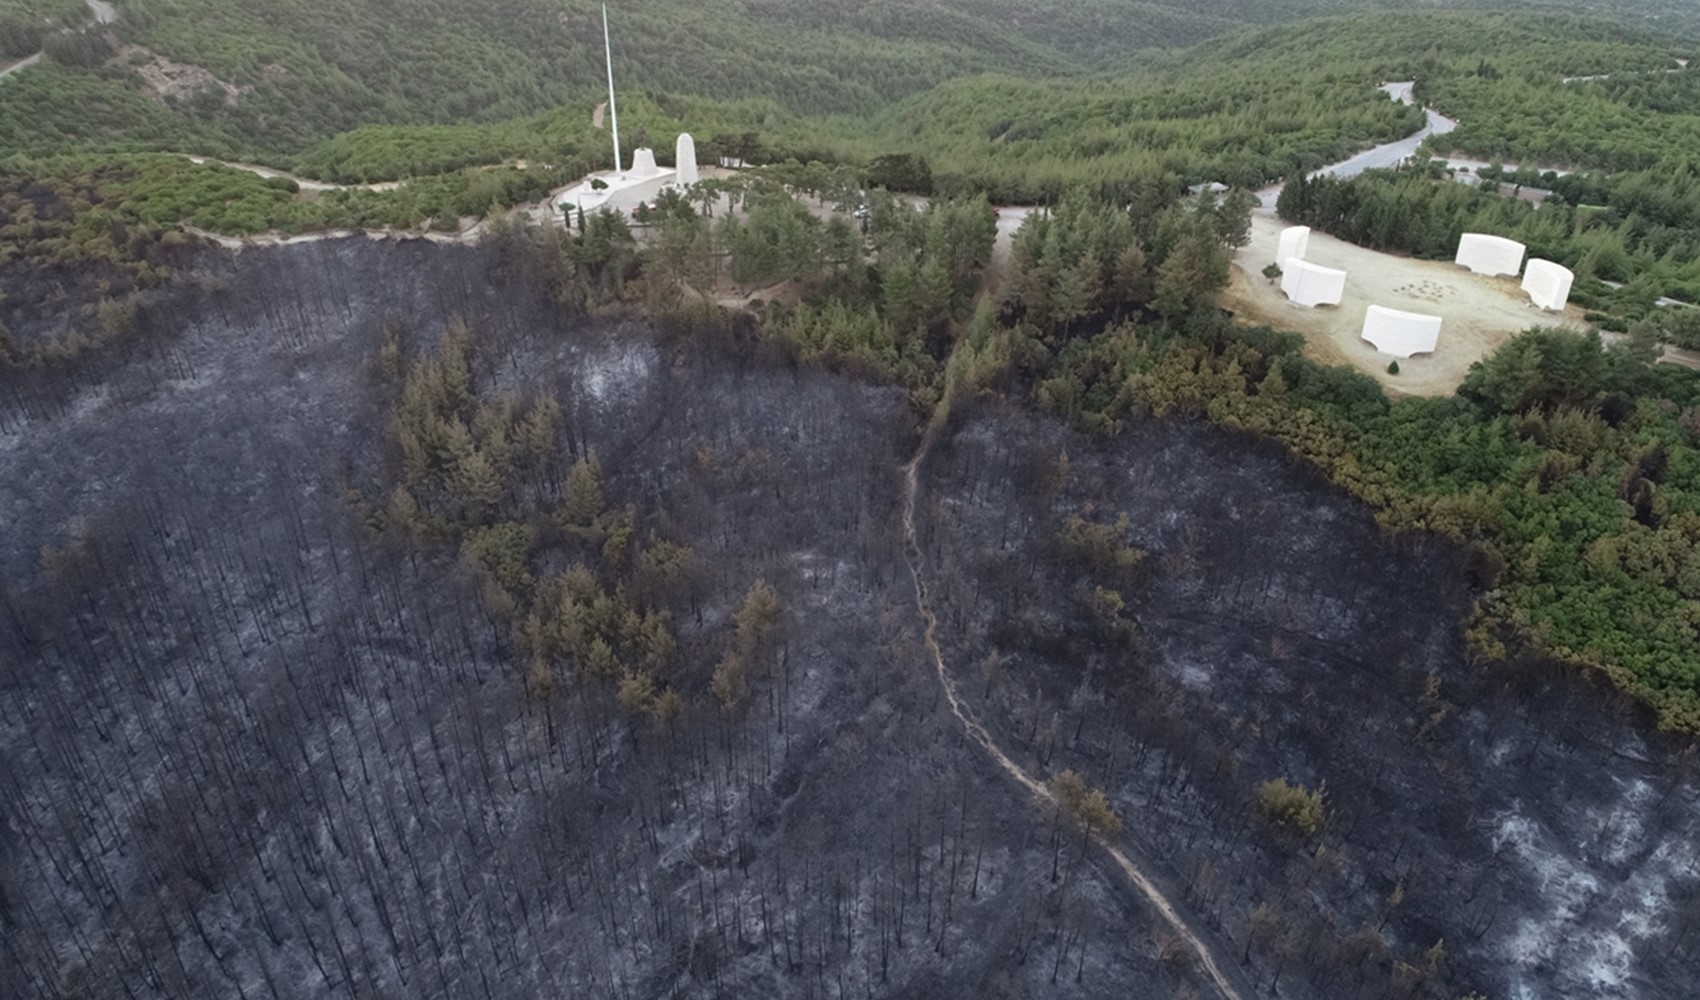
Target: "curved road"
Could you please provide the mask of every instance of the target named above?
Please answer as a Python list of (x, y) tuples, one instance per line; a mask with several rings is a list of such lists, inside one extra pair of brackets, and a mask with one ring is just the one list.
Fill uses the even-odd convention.
[[(1378, 146), (1350, 158), (1317, 170), (1311, 176), (1353, 177), (1367, 170), (1393, 167), (1410, 157), (1429, 136), (1449, 133), (1457, 127), (1457, 122), (1442, 115), (1432, 109), (1424, 108), (1427, 120), (1423, 127), (1406, 138)], [(1412, 92), (1414, 80), (1384, 84), (1380, 89), (1395, 101), (1409, 105), (1414, 103)]]
[[(1322, 167), (1310, 173), (1309, 177), (1326, 176), (1340, 178), (1354, 177), (1367, 170), (1390, 168), (1398, 165), (1413, 155), (1425, 140), (1434, 135), (1442, 135), (1457, 129), (1456, 121), (1425, 107), (1426, 122), (1424, 126), (1407, 137), (1377, 146), (1339, 162)], [(1413, 89), (1416, 81), (1402, 81), (1383, 84), (1379, 89), (1399, 103), (1414, 104)], [(1255, 192), (1267, 212), (1273, 213), (1275, 202), (1284, 187), (1284, 183), (1276, 183)]]

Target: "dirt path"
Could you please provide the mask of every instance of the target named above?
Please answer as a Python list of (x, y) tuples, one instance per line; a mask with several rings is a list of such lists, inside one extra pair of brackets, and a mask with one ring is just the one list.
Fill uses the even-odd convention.
[[(1002, 769), (1030, 792), (1040, 803), (1054, 807), (1058, 805), (1050, 789), (1003, 752), (989, 732), (959, 696), (955, 680), (946, 665), (937, 638), (938, 625), (921, 572), (922, 556), (915, 524), (919, 469), (945, 423), (951, 391), (948, 362), (944, 398), (927, 428), (914, 456), (904, 468), (905, 484), (902, 523), (906, 561), (912, 577), (917, 607), (924, 621), (923, 641), (951, 710), (971, 740), (986, 752)], [(1246, 996), (1233, 984), (1207, 943), (1196, 934), (1155, 882), (1115, 845), (1095, 835), (1095, 841), (1178, 936), (1190, 947), (1224, 1000), (1245, 1000)]]
[[(274, 231), (243, 236), (221, 234), (187, 225), (183, 227), (184, 231), (228, 249), (239, 250), (252, 247), (286, 246), (361, 236), (374, 240), (390, 239), (397, 240), (419, 239), (437, 243), (451, 244), (476, 242), (483, 234), (488, 220), (480, 218), (475, 221), (465, 222), (459, 231), (450, 233), (429, 230), (387, 229), (338, 229), (289, 234)], [(531, 206), (519, 206), (515, 211), (525, 211)]]
[(1642, 76), (1662, 74), (1673, 74), (1682, 72), (1689, 67), (1689, 59), (1678, 58), (1674, 61), (1679, 64), (1675, 67), (1658, 70), (1636, 71), (1624, 73), (1613, 73), (1566, 77), (1561, 79), (1561, 84), (1567, 84), (1605, 80), (1620, 76)]
[(34, 64), (42, 58), (42, 53), (39, 52), (18, 60), (0, 69), (0, 79)]
[(382, 191), (394, 190), (404, 185), (404, 181), (390, 181), (360, 184), (340, 184), (316, 181), (296, 176), (287, 172), (257, 165), (226, 161), (195, 155), (186, 155), (187, 159), (196, 164), (214, 164), (237, 170), (252, 173), (265, 178), (282, 178), (295, 182), (301, 190), (310, 191), (353, 190)]
[(1036, 206), (997, 206), (996, 234), (991, 263), (995, 266), (1007, 263), (1012, 249), (1014, 237), (1030, 214), (1040, 209)]

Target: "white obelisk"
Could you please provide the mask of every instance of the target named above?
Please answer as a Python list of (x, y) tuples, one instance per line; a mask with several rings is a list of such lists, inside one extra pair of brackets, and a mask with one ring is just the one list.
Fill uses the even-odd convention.
[(623, 170), (622, 164), (612, 70), (611, 47), (609, 36), (606, 8), (604, 3), (602, 10), (604, 25), (605, 49), (608, 83), (608, 102), (614, 150), (615, 168), (616, 175), (621, 175)]

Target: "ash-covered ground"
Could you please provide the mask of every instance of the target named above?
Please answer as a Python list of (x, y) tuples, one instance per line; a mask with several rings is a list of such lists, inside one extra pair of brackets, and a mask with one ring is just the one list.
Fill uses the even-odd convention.
[[(924, 654), (901, 539), (902, 472), (919, 422), (900, 391), (800, 368), (744, 330), (684, 334), (561, 313), (535, 277), (491, 250), (357, 239), (203, 258), (200, 275), (142, 311), (133, 337), (66, 370), (0, 379), (0, 997), (1209, 997), (1193, 959), (1113, 868), (965, 740)], [(1457, 638), (1469, 595), (1456, 559), (1440, 545), (1380, 538), (1366, 512), (1258, 445), (1189, 425), (1156, 425), (1098, 443), (1017, 412), (981, 412), (953, 430), (923, 465), (922, 546), (949, 663), (1004, 749), (1039, 776), (1070, 767), (1112, 793), (1127, 846), (1257, 996), (1680, 996), (1694, 980), (1694, 793), (1680, 754), (1607, 691), (1535, 666), (1469, 666)], [(429, 353), (454, 315), (477, 334), (475, 378), (493, 392), (550, 393), (562, 404), (561, 456), (599, 455), (609, 501), (696, 551), (697, 574), (667, 608), (678, 643), (665, 679), (686, 699), (682, 716), (659, 725), (622, 709), (612, 683), (564, 668), (541, 694), (477, 577), (452, 546), (372, 528), (359, 501), (391, 482), (393, 395), (377, 361), (390, 330), (410, 357)], [(1124, 590), (1126, 631), (1084, 597), (1092, 581), (1053, 549), (1069, 513), (1100, 521), (1124, 510), (1150, 573)], [(756, 578), (772, 583), (785, 609), (783, 652), (729, 712), (708, 691), (740, 600)], [(1314, 841), (1273, 830), (1254, 807), (1255, 785), (1277, 775), (1326, 788), (1330, 819)]]
[[(1700, 968), (1694, 938), (1699, 813), (1685, 744), (1656, 733), (1616, 692), (1545, 664), (1471, 664), (1461, 634), (1470, 599), (1462, 555), (1431, 538), (1382, 536), (1368, 513), (1266, 445), (1183, 423), (1146, 424), (1110, 441), (1086, 439), (1033, 416), (988, 408), (966, 421), (927, 466), (924, 533), (949, 655), (972, 670), (995, 650), (1004, 658), (990, 678), (966, 678), (964, 689), (1005, 748), (1034, 770), (1074, 769), (1111, 792), (1132, 844), (1175, 877), (1192, 913), (1225, 936), (1266, 995), (1321, 998), (1411, 996), (1670, 998), (1690, 996)], [(1127, 538), (1150, 555), (1114, 626), (1094, 607), (1095, 575), (1058, 555), (1058, 534), (1070, 516), (1105, 525), (1127, 514)], [(1325, 791), (1328, 819), (1316, 838), (1275, 829), (1254, 806), (1256, 786), (1275, 777)]]
[[(913, 447), (914, 416), (901, 392), (795, 368), (732, 332), (695, 340), (557, 313), (539, 289), (482, 251), (354, 240), (209, 259), (199, 294), (158, 302), (141, 316), (134, 349), (102, 355), (74, 373), (14, 380), (0, 396), (0, 516), (6, 524), (0, 666), (0, 995), (8, 997), (616, 997), (1165, 995), (1197, 985), (1188, 964), (1162, 961), (1139, 932), (1150, 920), (1123, 885), (1074, 859), (1075, 843), (963, 742), (920, 655), (913, 594), (899, 545), (900, 466)], [(611, 683), (562, 671), (551, 694), (540, 698), (455, 550), (367, 530), (349, 496), (384, 485), (391, 401), (375, 363), (388, 329), (402, 328), (407, 353), (431, 351), (451, 314), (465, 317), (478, 336), (476, 377), (496, 391), (551, 390), (562, 405), (561, 453), (599, 455), (609, 500), (696, 549), (699, 579), (672, 611), (679, 646), (668, 680), (686, 697), (685, 715), (662, 727), (620, 708)], [(724, 713), (706, 688), (738, 601), (758, 576), (774, 585), (785, 607), (785, 651), (738, 709)]]

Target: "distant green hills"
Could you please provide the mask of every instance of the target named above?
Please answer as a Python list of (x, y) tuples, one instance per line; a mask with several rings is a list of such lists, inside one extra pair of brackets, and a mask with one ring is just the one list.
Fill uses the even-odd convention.
[[(588, 0), (416, 0), (403, 5), (341, 0), (119, 0), (116, 24), (97, 27), (78, 4), (59, 0), (16, 0), (0, 18), (0, 52), (19, 54), (46, 40), (50, 59), (5, 81), (0, 93), (0, 155), (94, 145), (106, 148), (180, 149), (283, 164), (321, 140), (367, 125), (497, 123), (593, 101), (603, 86), (599, 4)], [(829, 6), (801, 0), (623, 0), (611, 6), (620, 84), (626, 90), (722, 103), (770, 102), (773, 113), (817, 119), (864, 119), (949, 82), (988, 74), (1031, 81), (1094, 78), (1105, 73), (1143, 85), (1152, 73), (1195, 65), (1208, 74), (1222, 58), (1237, 76), (1265, 57), (1264, 47), (1307, 50), (1306, 72), (1325, 64), (1345, 75), (1366, 59), (1415, 64), (1434, 39), (1387, 30), (1385, 17), (1344, 27), (1363, 36), (1349, 42), (1336, 27), (1240, 36), (1234, 45), (1209, 45), (1176, 59), (1170, 51), (1257, 25), (1370, 8), (1411, 9), (1379, 0), (1224, 0), (1203, 10), (1189, 1), (859, 0)], [(1674, 3), (1624, 0), (1602, 9), (1613, 24), (1700, 33), (1700, 11)], [(1565, 31), (1571, 20), (1529, 19), (1530, 33), (1552, 27), (1558, 38), (1591, 42), (1600, 31)], [(1452, 37), (1475, 52), (1486, 48), (1467, 27)], [(744, 124), (769, 112), (745, 109), (722, 116)], [(1472, 4), (1424, 4), (1424, 11), (1474, 9)]]
[[(1661, 73), (1695, 45), (1639, 28), (1679, 9), (1629, 1), (1613, 19), (1483, 12), (1460, 4), (1357, 13), (1251, 28), (1240, 25), (1383, 5), (1376, 0), (1226, 1), (1202, 13), (1181, 2), (1036, 4), (1005, 0), (883, 0), (826, 6), (793, 0), (623, 0), (610, 6), (627, 145), (651, 134), (665, 162), (671, 134), (693, 130), (708, 156), (733, 144), (756, 157), (865, 164), (893, 152), (928, 157), (940, 191), (984, 191), (998, 201), (1052, 200), (1076, 186), (1110, 197), (1156, 180), (1172, 188), (1207, 180), (1256, 187), (1416, 130), (1423, 116), (1376, 93), (1381, 80), (1417, 79), (1422, 96), (1465, 122), (1452, 141), (1462, 151), (1612, 170), (1661, 170), (1657, 184), (1670, 185), (1669, 161), (1691, 129), (1683, 105), (1687, 77), (1628, 87), (1624, 75)], [(49, 58), (0, 82), (0, 156), (17, 176), (99, 167), (101, 156), (165, 151), (264, 164), (323, 181), (354, 183), (456, 175), (435, 212), (415, 204), (289, 212), (291, 225), (321, 218), (417, 219), (474, 203), (495, 186), (516, 195), (531, 185), (477, 178), (466, 171), (521, 161), (567, 175), (603, 163), (608, 142), (590, 118), (605, 89), (599, 5), (588, 0), (424, 0), (399, 6), (349, 0), (120, 0), (118, 22), (102, 27), (62, 3), (30, 0), (26, 25), (61, 25), (48, 32)], [(274, 210), (208, 213), (200, 205), (193, 218), (241, 219), (243, 232), (277, 218)], [(1565, 76), (1619, 74), (1617, 83), (1558, 89)], [(1570, 110), (1561, 129), (1542, 108), (1558, 100)], [(223, 179), (194, 185), (209, 192), (231, 189)], [(1686, 185), (1668, 199), (1688, 203)]]

